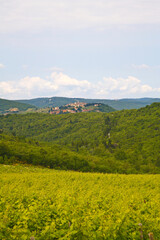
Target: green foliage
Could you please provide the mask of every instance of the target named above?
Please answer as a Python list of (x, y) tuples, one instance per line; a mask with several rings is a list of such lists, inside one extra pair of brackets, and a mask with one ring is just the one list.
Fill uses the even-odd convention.
[(0, 114), (3, 113), (5, 113), (7, 109), (8, 110), (12, 108), (18, 108), (20, 112), (21, 111), (24, 111), (30, 108), (34, 108), (36, 107), (30, 104), (23, 103), (15, 101), (8, 100), (2, 99), (0, 99)]
[(76, 153), (64, 147), (59, 146), (55, 144), (50, 145), (48, 144), (43, 144), (33, 140), (28, 140), (23, 137), (24, 138), (20, 137), (8, 136), (4, 134), (0, 135), (0, 157), (1, 155), (0, 163), (10, 164), (15, 163), (23, 163), (35, 165), (39, 165), (51, 168), (68, 170), (66, 169), (74, 170), (89, 171), (90, 169), (89, 165), (88, 160), (87, 158)]
[(3, 142), (0, 142), (0, 156), (4, 157), (3, 158), (3, 161), (5, 156), (9, 156), (10, 154), (10, 150), (7, 144)]
[(159, 202), (160, 197), (159, 186), (159, 175), (123, 175), (113, 174), (81, 173), (51, 170), (25, 166), (13, 166), (1, 165), (0, 170), (0, 239), (15, 240), (27, 240), (34, 236), (35, 240), (64, 239), (99, 240), (103, 239), (108, 240), (140, 240), (139, 223), (142, 224), (142, 228), (144, 239), (148, 239), (148, 233), (153, 232), (155, 239), (160, 239), (160, 230), (159, 217), (160, 213)]
[(0, 139), (9, 149), (10, 154), (6, 154), (7, 158), (14, 157), (20, 162), (25, 162), (36, 165), (48, 166), (52, 168), (69, 169), (80, 171), (93, 171), (113, 173), (160, 173), (160, 162), (159, 153), (160, 139), (159, 135), (160, 131), (160, 103), (155, 103), (151, 105), (137, 110), (126, 110), (109, 113), (82, 113), (61, 115), (33, 114), (18, 115), (16, 114), (4, 116), (0, 116), (0, 128), (1, 130)]

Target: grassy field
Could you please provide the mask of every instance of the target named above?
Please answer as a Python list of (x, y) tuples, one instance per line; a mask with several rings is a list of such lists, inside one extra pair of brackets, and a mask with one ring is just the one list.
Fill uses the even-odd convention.
[[(28, 240), (33, 236), (35, 240), (70, 239), (87, 239), (96, 240), (106, 239), (111, 240), (136, 239), (149, 239), (148, 233), (153, 232), (155, 239), (160, 239), (160, 175), (129, 175), (86, 173), (82, 173), (67, 171), (58, 171), (33, 167), (23, 166), (0, 165), (0, 240)], [(141, 235), (143, 230), (143, 238)]]

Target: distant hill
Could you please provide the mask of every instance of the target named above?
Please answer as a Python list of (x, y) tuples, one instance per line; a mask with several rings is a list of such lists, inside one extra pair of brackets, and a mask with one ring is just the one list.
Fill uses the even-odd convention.
[(77, 102), (77, 101), (89, 103), (99, 103), (106, 104), (113, 108), (117, 110), (128, 109), (137, 109), (153, 103), (154, 102), (160, 102), (160, 98), (148, 98), (130, 99), (111, 100), (103, 99), (94, 99), (76, 98), (57, 97), (53, 97), (49, 98), (38, 98), (27, 100), (17, 100), (17, 102), (19, 102), (34, 105), (34, 106), (42, 108), (47, 107), (58, 107), (71, 103)]
[(50, 114), (63, 114), (72, 113), (89, 112), (104, 112), (108, 113), (111, 112), (116, 111), (115, 109), (105, 104), (99, 103), (89, 103), (81, 102), (78, 102), (74, 103), (70, 103), (66, 105), (64, 105), (60, 107), (53, 107), (49, 109)]
[(35, 106), (28, 104), (15, 101), (10, 100), (0, 99), (0, 114), (5, 113), (10, 113), (22, 111), (25, 111), (30, 108), (35, 108)]
[[(6, 116), (0, 115), (0, 128), (2, 145), (1, 149), (4, 157), (4, 150), (3, 143), (10, 148), (6, 150), (6, 154), (10, 160), (10, 155), (14, 156), (17, 161), (31, 163), (36, 165), (40, 165), (83, 171), (89, 171), (119, 173), (160, 173), (160, 155), (159, 151), (160, 141), (160, 103), (153, 103), (153, 104), (140, 109), (126, 110), (116, 111), (108, 113), (99, 113), (95, 112), (71, 114), (57, 115), (44, 114), (40, 113), (16, 114)], [(20, 138), (15, 143), (9, 138), (3, 135), (7, 135)], [(5, 157), (1, 160), (5, 162)]]

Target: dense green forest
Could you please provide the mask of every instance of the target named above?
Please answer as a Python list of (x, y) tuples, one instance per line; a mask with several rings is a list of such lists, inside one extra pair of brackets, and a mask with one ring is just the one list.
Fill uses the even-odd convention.
[(130, 173), (160, 173), (160, 103), (154, 103), (151, 105), (140, 109), (116, 111), (111, 113), (83, 113), (60, 115), (52, 115), (36, 113), (21, 115), (15, 114), (4, 116), (0, 116), (0, 145), (1, 163), (13, 162), (22, 162), (37, 165), (41, 165), (53, 168), (64, 169), (69, 169), (83, 171)]
[(155, 102), (160, 102), (160, 98), (149, 98), (131, 99), (122, 99), (118, 100), (100, 99), (94, 99), (76, 98), (57, 97), (53, 97), (49, 98), (38, 98), (27, 100), (18, 100), (17, 102), (27, 103), (28, 104), (34, 105), (37, 107), (43, 108), (46, 107), (53, 107), (65, 105), (71, 103), (77, 102), (77, 101), (89, 103), (99, 103), (106, 104), (117, 110), (130, 109), (137, 109), (151, 104)]
[(0, 115), (2, 112), (2, 114), (4, 113), (8, 110), (12, 108), (18, 108), (19, 111), (25, 111), (30, 108), (34, 108), (36, 107), (30, 104), (18, 102), (9, 100), (1, 99), (0, 100)]

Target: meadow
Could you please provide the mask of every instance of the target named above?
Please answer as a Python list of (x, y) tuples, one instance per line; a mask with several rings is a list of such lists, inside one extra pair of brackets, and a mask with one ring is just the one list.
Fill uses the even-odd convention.
[(155, 240), (160, 238), (160, 175), (133, 175), (93, 173), (85, 173), (69, 171), (61, 171), (22, 165), (0, 165), (0, 240), (24, 240), (33, 239), (37, 240), (68, 239), (91, 239), (96, 240), (106, 239), (117, 240), (130, 239), (134, 240), (143, 239), (149, 239), (148, 234), (152, 232)]

